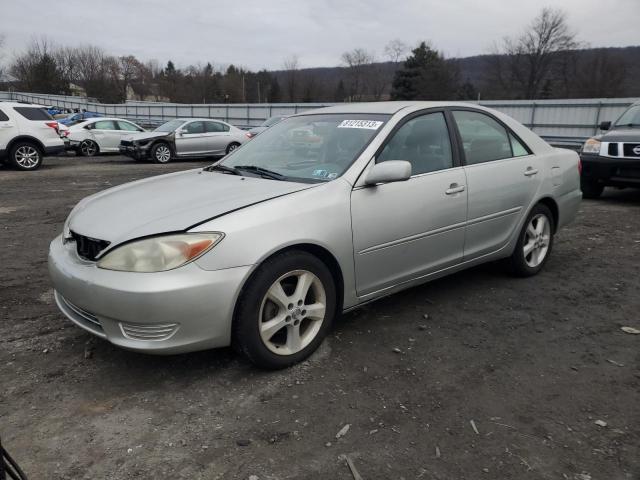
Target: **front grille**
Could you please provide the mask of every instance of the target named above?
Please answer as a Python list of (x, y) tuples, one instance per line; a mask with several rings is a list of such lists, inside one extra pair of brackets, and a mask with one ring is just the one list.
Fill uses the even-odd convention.
[(172, 336), (178, 329), (178, 324), (134, 324), (121, 322), (120, 325), (123, 335), (128, 338), (135, 340), (150, 341), (159, 341), (166, 340)]
[(608, 155), (613, 156), (618, 156), (618, 144), (616, 143), (609, 143), (608, 150)]
[(72, 231), (70, 232), (71, 236), (76, 243), (76, 251), (81, 258), (91, 261), (95, 261), (100, 252), (109, 246), (110, 242), (89, 237), (84, 236)]
[(636, 144), (629, 143), (625, 143), (623, 147), (624, 156), (627, 157), (636, 157), (640, 158), (640, 143), (634, 143)]

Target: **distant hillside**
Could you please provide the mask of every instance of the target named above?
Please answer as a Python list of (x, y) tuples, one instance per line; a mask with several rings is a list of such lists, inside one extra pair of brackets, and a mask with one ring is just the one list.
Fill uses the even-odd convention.
[[(583, 76), (589, 77), (590, 73), (588, 69), (591, 61), (596, 65), (595, 59), (604, 54), (609, 58), (624, 65), (624, 78), (621, 85), (613, 96), (622, 97), (640, 97), (640, 45), (620, 48), (592, 48), (572, 52)], [(345, 67), (304, 68), (297, 72), (296, 82), (300, 90), (309, 89), (307, 93), (318, 101), (340, 101), (335, 95), (341, 80), (346, 86), (349, 81), (349, 70)], [(458, 65), (460, 83), (470, 82), (484, 99), (501, 98), (500, 93), (491, 88), (489, 77), (489, 65), (492, 55), (478, 55), (464, 58), (452, 58), (448, 61), (454, 62)], [(384, 87), (383, 99), (388, 97), (395, 71), (402, 67), (402, 63), (383, 62), (370, 65), (364, 68), (372, 76), (380, 77)], [(576, 87), (572, 92), (550, 91), (551, 98), (589, 96)], [(284, 71), (273, 71), (283, 89), (289, 74)], [(593, 70), (594, 79), (606, 84), (608, 72)], [(305, 95), (301, 90), (298, 95)]]

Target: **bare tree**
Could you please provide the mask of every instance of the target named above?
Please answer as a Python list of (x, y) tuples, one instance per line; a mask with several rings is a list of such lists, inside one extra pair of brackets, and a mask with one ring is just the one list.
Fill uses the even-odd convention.
[(362, 48), (357, 48), (351, 51), (344, 52), (341, 57), (344, 65), (347, 67), (349, 79), (348, 95), (350, 101), (361, 101), (366, 91), (366, 74), (368, 70), (371, 70), (370, 66), (375, 62), (375, 55)]
[(297, 85), (299, 65), (299, 59), (297, 55), (293, 55), (284, 61), (283, 68), (285, 72), (285, 90), (287, 94), (289, 102), (294, 102), (296, 98)]
[(4, 77), (4, 66), (3, 62), (4, 58), (3, 49), (5, 38), (3, 34), (0, 34), (0, 82), (2, 82)]
[[(568, 27), (566, 14), (560, 10), (548, 8), (544, 8), (528, 27), (517, 38), (504, 38), (502, 45), (496, 46), (490, 60), (489, 67), (491, 71), (492, 81), (498, 82), (502, 88), (512, 92), (513, 97), (532, 99), (539, 96), (544, 85), (548, 84), (553, 69), (563, 54), (579, 47), (575, 33)], [(499, 57), (500, 53), (507, 57)]]
[(401, 58), (406, 54), (408, 50), (408, 46), (403, 42), (399, 39), (393, 39), (385, 46), (384, 51), (384, 55), (388, 58), (390, 62), (395, 63), (399, 63)]

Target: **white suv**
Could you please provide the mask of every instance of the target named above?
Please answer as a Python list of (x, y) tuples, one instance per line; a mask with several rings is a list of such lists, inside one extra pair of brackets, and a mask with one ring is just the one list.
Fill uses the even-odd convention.
[(0, 101), (0, 161), (8, 161), (16, 168), (22, 170), (36, 170), (42, 163), (43, 156), (55, 154), (65, 150), (64, 142), (60, 137), (58, 124), (42, 106), (26, 103)]

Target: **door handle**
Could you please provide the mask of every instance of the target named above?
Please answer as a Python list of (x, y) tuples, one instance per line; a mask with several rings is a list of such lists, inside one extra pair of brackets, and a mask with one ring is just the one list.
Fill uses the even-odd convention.
[(537, 174), (538, 173), (538, 169), (533, 169), (532, 167), (528, 167), (524, 173), (525, 176), (532, 176)]
[(452, 195), (454, 194), (463, 192), (465, 190), (465, 186), (463, 185), (459, 185), (456, 183), (452, 183), (448, 189), (445, 192), (446, 195)]
[(2, 124), (1, 126), (0, 124), (0, 128), (11, 128), (14, 126), (10, 124)]

